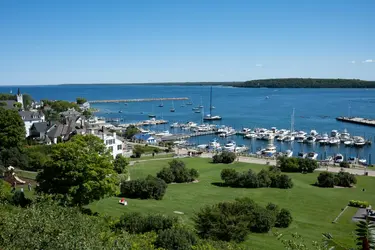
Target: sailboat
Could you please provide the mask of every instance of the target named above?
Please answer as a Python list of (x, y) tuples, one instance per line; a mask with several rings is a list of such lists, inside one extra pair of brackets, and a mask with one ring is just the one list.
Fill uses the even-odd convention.
[(152, 105), (152, 113), (148, 114), (148, 117), (151, 118), (155, 118), (156, 116), (154, 113), (154, 105)]
[[(202, 95), (201, 98), (201, 106), (200, 104), (199, 108), (203, 108), (202, 99)], [(212, 88), (212, 87), (211, 86), (211, 88)]]
[(172, 109), (171, 107), (170, 112), (175, 112), (174, 103), (172, 100)]
[(160, 102), (159, 107), (163, 107), (164, 106), (162, 100), (161, 103)]
[(217, 116), (213, 116), (212, 113), (213, 106), (212, 103), (212, 87), (211, 85), (210, 94), (210, 113), (204, 116), (203, 120), (208, 121), (219, 120), (223, 119), (221, 117), (216, 115)]
[(188, 102), (187, 101), (186, 105), (192, 105), (193, 104), (190, 100), (192, 99), (190, 98)]

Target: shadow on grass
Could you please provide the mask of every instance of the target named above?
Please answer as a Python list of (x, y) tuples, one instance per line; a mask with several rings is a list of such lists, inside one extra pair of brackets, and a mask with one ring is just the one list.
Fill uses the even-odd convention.
[(213, 182), (210, 184), (215, 186), (222, 187), (229, 187), (231, 186), (222, 182)]

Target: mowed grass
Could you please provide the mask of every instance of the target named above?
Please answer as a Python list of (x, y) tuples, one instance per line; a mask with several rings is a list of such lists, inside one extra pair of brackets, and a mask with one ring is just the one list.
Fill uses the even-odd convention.
[[(274, 203), (283, 208), (290, 209), (294, 220), (290, 228), (281, 230), (273, 229), (284, 234), (298, 233), (304, 237), (306, 243), (314, 241), (321, 241), (323, 233), (329, 232), (337, 239), (349, 246), (354, 244), (353, 232), (356, 226), (350, 219), (356, 213), (356, 208), (348, 208), (336, 223), (332, 223), (351, 199), (366, 200), (375, 205), (374, 189), (375, 185), (375, 177), (359, 176), (356, 188), (337, 188), (333, 189), (319, 188), (312, 185), (316, 180), (318, 173), (306, 174), (293, 173), (287, 174), (293, 178), (294, 188), (287, 190), (268, 188), (252, 189), (220, 187), (211, 184), (217, 182), (221, 182), (220, 173), (223, 168), (234, 168), (240, 171), (245, 171), (250, 168), (257, 172), (268, 166), (244, 163), (235, 163), (230, 165), (214, 164), (210, 163), (210, 159), (194, 158), (183, 159), (188, 168), (197, 168), (200, 174), (199, 183), (183, 184), (170, 184), (162, 201), (129, 199), (127, 207), (119, 205), (117, 196), (91, 203), (90, 208), (98, 212), (113, 216), (120, 216), (126, 212), (159, 213), (180, 216), (185, 223), (191, 223), (195, 211), (206, 205), (213, 204), (223, 201), (231, 201), (238, 197), (248, 197), (265, 206), (270, 202)], [(283, 249), (282, 243), (270, 232), (269, 234), (250, 234), (247, 240), (244, 244), (250, 249)], [(167, 165), (168, 160), (141, 162), (131, 167), (130, 171), (132, 179), (144, 177), (149, 174), (154, 175), (163, 167)], [(182, 211), (184, 215), (177, 215), (173, 211)], [(361, 190), (365, 188), (365, 193)]]

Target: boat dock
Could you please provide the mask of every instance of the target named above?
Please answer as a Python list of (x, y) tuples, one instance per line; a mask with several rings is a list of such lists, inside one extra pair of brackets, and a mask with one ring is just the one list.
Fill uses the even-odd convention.
[(132, 99), (126, 99), (108, 100), (95, 100), (87, 101), (91, 104), (100, 103), (119, 103), (138, 102), (144, 102), (163, 101), (178, 101), (189, 100), (189, 98), (185, 97), (172, 97), (170, 98), (150, 98)]
[(203, 132), (198, 132), (187, 134), (177, 134), (166, 136), (161, 137), (162, 141), (171, 141), (176, 140), (187, 139), (193, 137), (203, 136), (208, 135), (212, 135), (216, 133), (216, 131), (207, 131)]
[(375, 120), (363, 118), (357, 117), (337, 117), (336, 120), (344, 122), (354, 123), (364, 125), (371, 126), (375, 126)]

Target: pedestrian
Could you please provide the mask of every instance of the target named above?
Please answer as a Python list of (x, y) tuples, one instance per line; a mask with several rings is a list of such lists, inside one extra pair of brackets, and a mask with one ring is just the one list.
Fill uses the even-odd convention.
[(23, 194), (24, 190), (23, 187), (22, 186), (20, 190)]
[(32, 189), (31, 183), (29, 181), (28, 186), (28, 190), (31, 191)]

